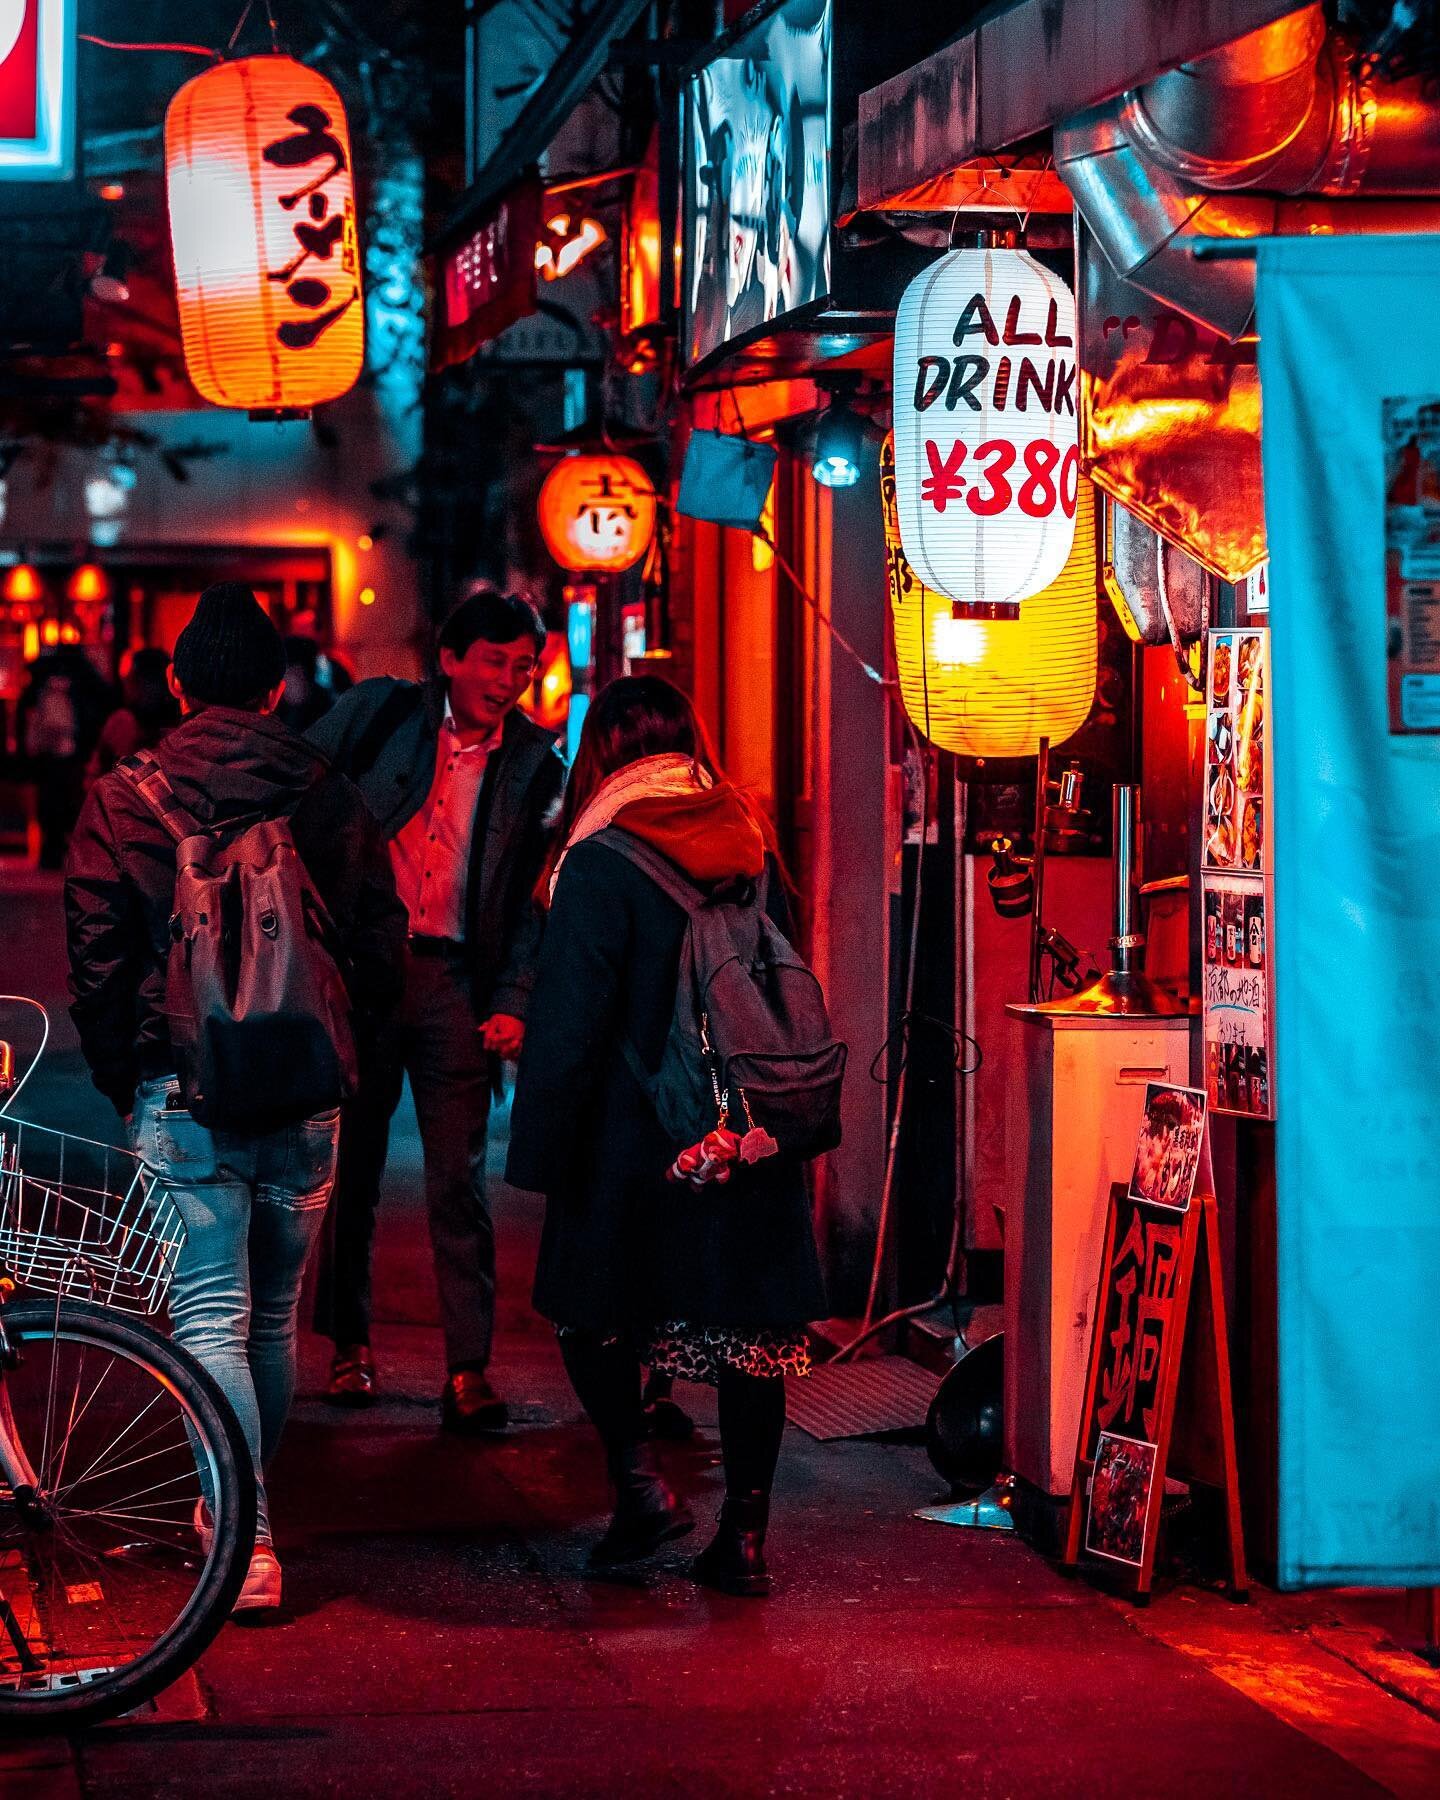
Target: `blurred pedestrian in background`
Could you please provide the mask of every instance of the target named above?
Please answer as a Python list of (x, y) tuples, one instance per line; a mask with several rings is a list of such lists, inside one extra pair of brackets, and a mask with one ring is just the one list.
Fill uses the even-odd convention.
[(122, 704), (106, 719), (87, 765), (85, 783), (87, 790), (121, 761), (140, 750), (153, 748), (181, 718), (181, 708), (169, 685), (170, 654), (162, 648), (141, 647), (131, 653), (121, 679)]
[(16, 740), (27, 778), (35, 782), (36, 816), (40, 831), (40, 867), (50, 870), (63, 866), (66, 846), (84, 797), (86, 768), (115, 702), (113, 692), (83, 649), (67, 644), (39, 656), (31, 667), (28, 682), (16, 706)]

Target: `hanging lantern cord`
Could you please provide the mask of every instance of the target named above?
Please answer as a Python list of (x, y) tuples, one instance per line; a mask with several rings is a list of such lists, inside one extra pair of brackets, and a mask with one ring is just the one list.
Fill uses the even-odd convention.
[(266, 0), (266, 14), (272, 41), (272, 48), (276, 55), (280, 53), (279, 35), (272, 0)]
[(232, 54), (248, 20), (253, 7), (254, 0), (247, 0), (245, 5), (225, 49), (227, 54)]
[(883, 687), (893, 685), (886, 682), (884, 676), (869, 663), (826, 614), (819, 601), (778, 547), (773, 536), (761, 525), (757, 525), (752, 533), (769, 547), (776, 561), (804, 602), (812, 608), (820, 622), (839, 646), (857, 665), (868, 678)]

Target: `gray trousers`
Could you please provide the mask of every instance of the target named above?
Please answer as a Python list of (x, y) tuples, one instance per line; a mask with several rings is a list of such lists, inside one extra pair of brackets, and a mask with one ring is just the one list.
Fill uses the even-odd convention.
[(458, 949), (420, 956), (407, 951), (404, 998), (378, 1046), (362, 1058), (360, 1092), (344, 1107), (334, 1196), (321, 1259), (315, 1325), (339, 1345), (368, 1344), (370, 1333), (372, 1243), (392, 1119), (408, 1073), (417, 1114), (423, 1153), (425, 1195), (448, 1369), (486, 1366), (491, 1353), (495, 1305), (495, 1240), (485, 1189), (486, 1138), (493, 1066), (481, 1043), (463, 955)]

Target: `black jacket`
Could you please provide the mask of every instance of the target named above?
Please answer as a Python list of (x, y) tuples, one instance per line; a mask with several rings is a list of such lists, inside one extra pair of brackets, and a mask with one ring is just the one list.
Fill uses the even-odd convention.
[(545, 934), (513, 1106), (507, 1180), (547, 1196), (534, 1298), (538, 1311), (559, 1324), (597, 1331), (643, 1330), (670, 1321), (705, 1327), (794, 1327), (825, 1314), (804, 1169), (787, 1158), (737, 1171), (730, 1184), (698, 1190), (666, 1182), (665, 1171), (682, 1146), (667, 1142), (651, 1104), (627, 1066), (621, 1044), (627, 1035), (648, 1067), (658, 1068), (671, 1021), (685, 920), (682, 910), (630, 861), (601, 843), (581, 842), (566, 860)]
[[(479, 1017), (497, 1012), (524, 1019), (532, 986), (542, 923), (533, 898), (566, 773), (553, 737), (517, 711), (506, 719), (501, 745), (489, 759), (476, 819), (466, 889), (466, 947), (473, 998)], [(434, 776), (437, 738), (444, 714), (445, 692), (441, 682), (420, 685), (382, 676), (362, 682), (346, 694), (306, 734), (360, 790), (387, 839), (397, 835), (425, 802)]]
[[(399, 998), (406, 919), (395, 890), (385, 842), (353, 784), (329, 771), (324, 757), (277, 718), (210, 706), (176, 726), (154, 751), (178, 800), (204, 826), (257, 813), (289, 817), (297, 849), (336, 926), (343, 970), (362, 1039)], [(123, 1114), (130, 1112), (138, 1080), (175, 1072), (163, 1005), (175, 872), (175, 842), (124, 773), (111, 772), (94, 785), (72, 836), (64, 881), (72, 1015), (95, 1083)]]

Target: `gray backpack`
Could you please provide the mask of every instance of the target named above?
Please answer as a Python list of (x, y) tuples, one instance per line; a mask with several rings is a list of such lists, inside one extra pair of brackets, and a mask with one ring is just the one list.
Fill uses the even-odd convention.
[(737, 896), (731, 887), (709, 894), (694, 885), (672, 861), (620, 827), (609, 827), (594, 838), (642, 869), (686, 914), (673, 1016), (659, 1070), (651, 1074), (629, 1041), (622, 1046), (629, 1067), (656, 1110), (662, 1129), (678, 1148), (698, 1144), (719, 1123), (741, 1134), (744, 1161), (775, 1153), (806, 1160), (838, 1146), (841, 1135), (840, 1101), (848, 1048), (833, 1038), (821, 984), (766, 914), (753, 888)]
[(265, 818), (204, 829), (183, 809), (153, 753), (141, 752), (118, 765), (176, 842), (176, 876), (166, 988), (166, 1019), (185, 1101), (194, 1119), (213, 1129), (266, 1132), (331, 1109), (354, 1093), (358, 1076), (348, 996), (334, 950), (333, 923), (299, 855), (287, 817)]

